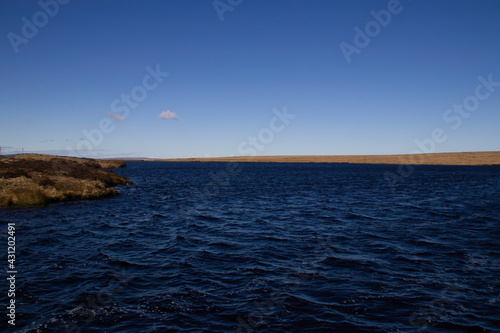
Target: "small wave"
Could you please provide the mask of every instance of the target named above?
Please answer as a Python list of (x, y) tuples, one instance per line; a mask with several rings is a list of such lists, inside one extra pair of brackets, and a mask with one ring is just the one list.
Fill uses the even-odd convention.
[(336, 256), (327, 256), (326, 258), (321, 261), (321, 263), (332, 266), (344, 268), (349, 268), (369, 266), (376, 265), (373, 261), (368, 259), (340, 257)]
[(212, 221), (219, 221), (222, 219), (214, 216), (206, 215), (199, 214), (201, 215), (195, 215), (195, 217), (205, 220)]
[(148, 268), (150, 267), (146, 264), (142, 263), (134, 262), (127, 260), (112, 259), (108, 261), (108, 264), (111, 265), (117, 266), (121, 268)]
[(376, 220), (376, 218), (371, 216), (355, 213), (349, 213), (345, 218), (348, 220)]

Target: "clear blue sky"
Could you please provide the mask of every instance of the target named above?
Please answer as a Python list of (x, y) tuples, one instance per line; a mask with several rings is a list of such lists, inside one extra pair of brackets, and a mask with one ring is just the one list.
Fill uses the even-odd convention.
[[(440, 127), (447, 139), (433, 142), (432, 152), (500, 150), (500, 84), (484, 87), (478, 77), (500, 82), (500, 1), (456, 1), (404, 0), (398, 1), (270, 0), (220, 0), (217, 10), (212, 0), (119, 1), (105, 0), (68, 1), (42, 0), (50, 16), (37, 1), (4, 0), (0, 2), (0, 144), (3, 153), (24, 151), (98, 157), (132, 156), (165, 157), (227, 156), (256, 152), (260, 155), (306, 155), (411, 153), (421, 148), (414, 141), (433, 140), (432, 131)], [(345, 45), (356, 47), (356, 28), (371, 35), (369, 44), (358, 35), (357, 52), (345, 56)], [(283, 124), (272, 110), (285, 110), (296, 117)], [(470, 112), (446, 111), (456, 104), (468, 103)], [(377, 24), (371, 11), (378, 13), (383, 10), (391, 14), (390, 21), (383, 14)], [(162, 74), (155, 79), (148, 76), (158, 68)], [(133, 92), (136, 99), (126, 101), (121, 99)], [(252, 135), (261, 150), (252, 148)], [(83, 134), (91, 132), (91, 140)]]

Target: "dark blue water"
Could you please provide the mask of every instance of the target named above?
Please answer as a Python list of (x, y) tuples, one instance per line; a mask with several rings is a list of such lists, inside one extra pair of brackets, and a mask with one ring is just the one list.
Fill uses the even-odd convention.
[[(120, 187), (121, 195), (111, 199), (56, 204), (43, 208), (0, 211), (3, 234), (7, 235), (7, 222), (16, 222), (17, 259), (16, 322), (15, 331), (24, 332), (425, 332), (500, 332), (500, 167), (421, 166), (396, 186), (389, 186), (383, 174), (398, 170), (395, 166), (326, 164), (254, 164), (136, 162), (117, 171), (135, 182), (132, 186)], [(2, 309), (7, 301), (6, 292), (2, 292)], [(4, 315), (1, 324), (5, 328), (8, 318)]]

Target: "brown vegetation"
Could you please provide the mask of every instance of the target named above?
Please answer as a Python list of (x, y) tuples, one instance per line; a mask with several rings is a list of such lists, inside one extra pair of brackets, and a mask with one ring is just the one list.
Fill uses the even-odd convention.
[(293, 156), (245, 156), (231, 157), (209, 158), (163, 159), (160, 161), (190, 162), (194, 161), (201, 162), (270, 162), (293, 163), (348, 163), (371, 164), (387, 164), (420, 165), (500, 165), (500, 152), (466, 152), (462, 153), (441, 153), (419, 154), (385, 155), (345, 155), (331, 156), (327, 155)]
[(52, 202), (85, 199), (96, 199), (115, 195), (118, 193), (112, 186), (130, 184), (133, 183), (114, 171), (105, 168), (119, 168), (127, 166), (124, 162), (65, 157), (37, 154), (25, 154), (11, 157), (0, 159), (0, 207), (17, 207), (45, 205)]

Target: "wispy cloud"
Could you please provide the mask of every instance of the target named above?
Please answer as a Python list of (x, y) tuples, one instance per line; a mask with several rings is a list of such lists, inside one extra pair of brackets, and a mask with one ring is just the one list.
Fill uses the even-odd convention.
[(174, 113), (168, 110), (160, 113), (159, 118), (164, 119), (170, 119), (179, 120), (178, 116)]
[(114, 120), (118, 122), (123, 122), (127, 119), (122, 116), (116, 113), (110, 112), (108, 112), (108, 115)]
[(54, 142), (54, 139), (49, 139), (51, 140), (46, 139), (48, 140), (42, 140), (38, 142), (43, 143)]

